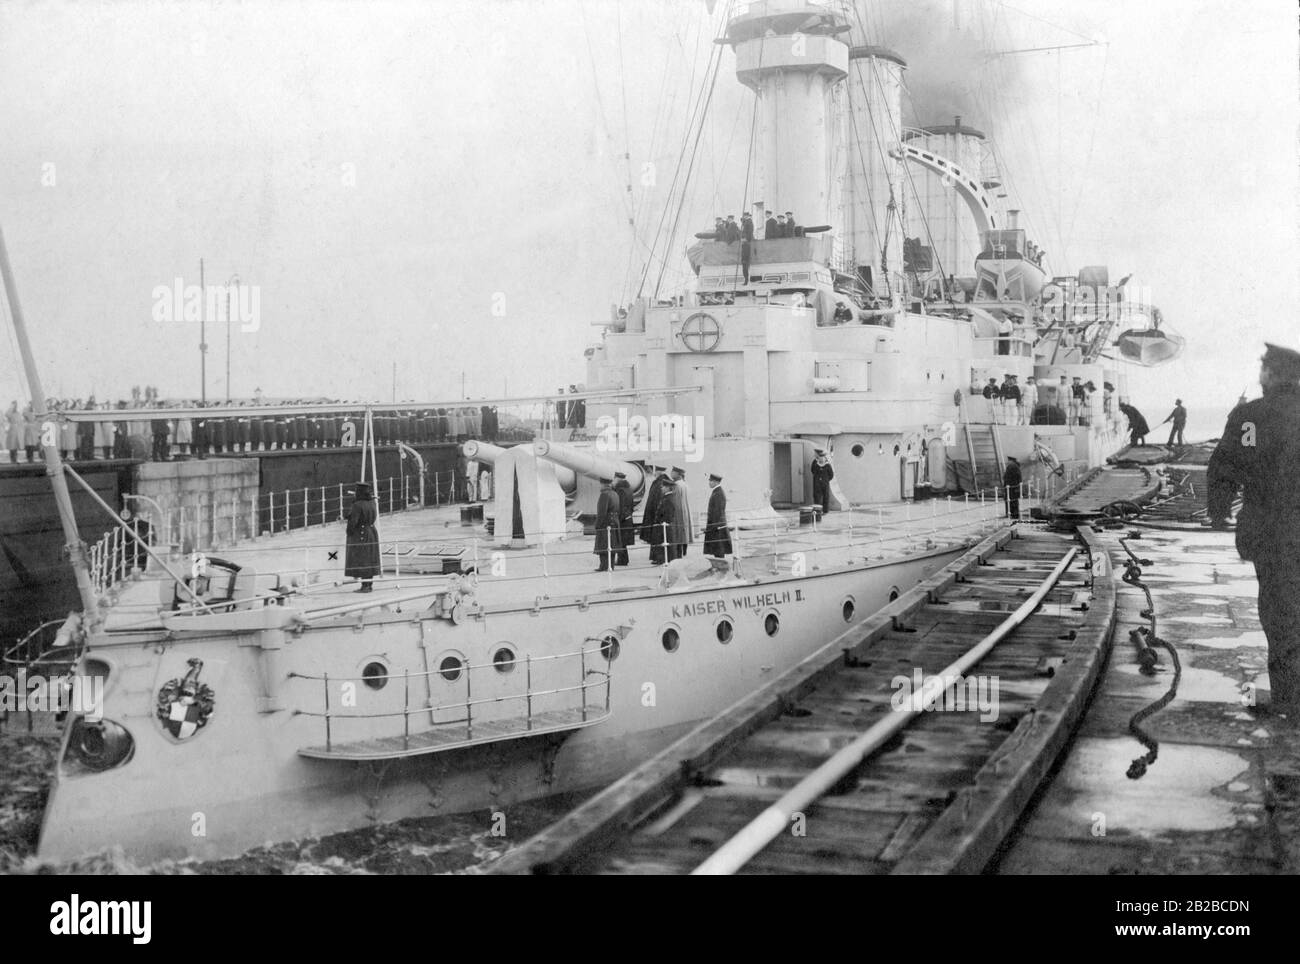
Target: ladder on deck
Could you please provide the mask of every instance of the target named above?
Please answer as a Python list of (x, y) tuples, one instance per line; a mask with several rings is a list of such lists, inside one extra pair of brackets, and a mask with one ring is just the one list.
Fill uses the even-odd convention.
[[(977, 492), (987, 489), (991, 491), (1002, 483), (1002, 473), (1005, 462), (997, 424), (973, 425), (967, 416), (966, 404), (964, 398), (961, 413), (967, 448), (970, 458), (971, 481), (973, 490)], [(964, 480), (959, 479), (965, 489)]]

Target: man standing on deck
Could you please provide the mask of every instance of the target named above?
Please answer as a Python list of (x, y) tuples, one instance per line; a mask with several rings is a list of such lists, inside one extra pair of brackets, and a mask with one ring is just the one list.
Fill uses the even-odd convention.
[(778, 222), (771, 211), (765, 211), (764, 240), (771, 240), (780, 237)]
[(373, 579), (381, 573), (380, 547), (376, 525), (378, 514), (371, 483), (357, 483), (354, 492), (354, 501), (347, 514), (345, 523), (346, 545), (344, 564), (344, 577), (360, 579), (361, 585), (355, 592), (371, 593)]
[(710, 493), (704, 537), (704, 554), (710, 558), (713, 569), (726, 572), (725, 558), (733, 552), (726, 515), (726, 496), (721, 486), (722, 476), (711, 473), (709, 477)]
[(830, 490), (830, 483), (834, 476), (834, 470), (829, 462), (827, 453), (824, 448), (815, 448), (815, 458), (811, 466), (811, 472), (813, 483), (813, 499), (814, 503), (821, 506), (823, 513), (829, 512)]
[(647, 465), (647, 470), (657, 472), (645, 498), (642, 522), (640, 533), (641, 539), (650, 545), (650, 560), (653, 566), (663, 565), (665, 561), (665, 541), (661, 510), (666, 488), (672, 484), (666, 468)]
[(671, 503), (672, 508), (668, 539), (671, 549), (667, 557), (669, 561), (685, 557), (688, 545), (693, 542), (693, 519), (689, 502), (689, 487), (687, 483), (685, 470), (675, 465), (672, 469), (672, 488), (664, 493), (665, 502)]
[(1176, 438), (1178, 446), (1186, 445), (1183, 434), (1187, 417), (1187, 410), (1183, 407), (1181, 399), (1176, 399), (1175, 407), (1171, 413), (1161, 424), (1173, 421), (1166, 446), (1173, 446)]
[(1024, 414), (1024, 424), (1034, 424), (1034, 413), (1038, 403), (1038, 391), (1035, 376), (1028, 376), (1026, 384), (1023, 389), (1021, 402)]
[(1300, 718), (1300, 488), (1296, 483), (1300, 475), (1300, 352), (1266, 343), (1259, 378), (1264, 397), (1233, 409), (1208, 466), (1208, 515), (1214, 528), (1225, 528), (1238, 490), (1243, 490), (1243, 506), (1237, 520), (1235, 543), (1241, 558), (1254, 563), (1258, 580), (1258, 615), (1268, 642), (1268, 673), (1271, 686), (1271, 712), (1294, 721)]
[(594, 553), (598, 556), (599, 565), (595, 572), (609, 571), (611, 564), (617, 565), (616, 554), (622, 547), (622, 532), (619, 518), (620, 506), (618, 493), (613, 489), (613, 478), (602, 477), (600, 490), (594, 523), (595, 535)]
[(1014, 521), (1019, 519), (1019, 499), (1022, 480), (1021, 469), (1017, 458), (1008, 456), (1007, 463), (1003, 478), (1008, 517)]
[(635, 500), (625, 473), (619, 470), (615, 475), (613, 488), (619, 499), (619, 508), (620, 548), (614, 555), (614, 566), (629, 566), (628, 548), (634, 541), (634, 526), (633, 519)]

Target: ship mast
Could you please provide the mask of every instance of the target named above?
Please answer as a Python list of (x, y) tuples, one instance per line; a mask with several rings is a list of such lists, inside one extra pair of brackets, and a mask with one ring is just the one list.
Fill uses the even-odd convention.
[(41, 446), (47, 474), (50, 478), (65, 539), (65, 548), (72, 563), (85, 621), (91, 627), (98, 622), (98, 603), (91, 584), (86, 549), (80, 537), (57, 443), (47, 429), (45, 396), (29, 340), (8, 256), (2, 228), (0, 228), (0, 279), (3, 283), (19, 346), (34, 411), (41, 428)]

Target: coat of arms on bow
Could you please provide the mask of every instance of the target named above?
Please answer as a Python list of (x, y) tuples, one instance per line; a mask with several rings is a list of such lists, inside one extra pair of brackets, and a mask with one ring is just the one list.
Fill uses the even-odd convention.
[(169, 734), (179, 740), (188, 739), (207, 723), (214, 710), (215, 694), (209, 686), (198, 680), (204, 664), (200, 658), (190, 658), (187, 662), (189, 669), (184, 677), (170, 680), (159, 690), (156, 709), (157, 716)]

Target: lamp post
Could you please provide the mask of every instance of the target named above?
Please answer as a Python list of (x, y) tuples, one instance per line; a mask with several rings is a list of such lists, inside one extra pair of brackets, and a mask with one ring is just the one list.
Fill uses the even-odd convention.
[[(232, 394), (231, 389), (231, 313), (230, 292), (232, 283), (237, 287), (241, 281), (236, 273), (226, 282), (226, 299), (227, 341), (226, 375), (227, 403), (231, 401)], [(238, 305), (238, 298), (235, 303)]]
[(206, 337), (206, 290), (204, 276), (204, 262), (201, 257), (200, 262), (201, 294), (201, 330), (200, 341), (201, 371), (201, 403), (206, 405), (206, 354), (207, 350)]

